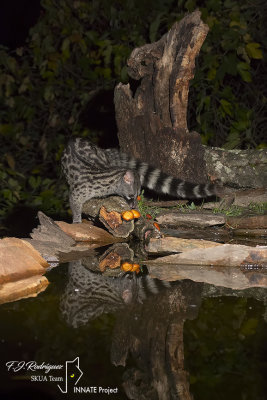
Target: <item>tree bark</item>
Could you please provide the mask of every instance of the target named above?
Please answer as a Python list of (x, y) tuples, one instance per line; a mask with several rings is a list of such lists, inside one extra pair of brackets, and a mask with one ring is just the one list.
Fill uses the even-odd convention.
[(128, 61), (128, 74), (132, 78), (141, 82), (135, 93), (131, 92), (130, 85), (118, 84), (115, 89), (114, 98), (119, 141), (121, 148), (124, 152), (130, 153), (137, 158), (162, 169), (167, 173), (197, 183), (205, 182), (207, 178), (204, 157), (204, 151), (199, 134), (195, 132), (188, 133), (187, 122), (187, 110), (189, 83), (194, 75), (195, 59), (198, 54), (208, 32), (208, 26), (201, 21), (199, 11), (195, 11), (182, 19), (179, 23), (175, 23), (168, 33), (163, 36), (159, 41), (134, 49)]

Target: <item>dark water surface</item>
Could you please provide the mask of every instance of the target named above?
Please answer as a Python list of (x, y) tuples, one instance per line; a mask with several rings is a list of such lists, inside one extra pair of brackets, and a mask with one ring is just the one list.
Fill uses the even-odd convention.
[[(62, 265), (48, 272), (49, 288), (37, 297), (0, 305), (0, 367), (0, 399), (77, 399), (81, 398), (96, 399), (182, 399), (261, 400), (266, 399), (267, 387), (267, 289), (255, 288), (239, 291), (188, 281), (176, 282), (166, 289), (160, 282), (156, 282), (158, 293), (154, 295), (155, 287), (151, 278), (124, 279), (115, 284), (113, 278), (107, 278), (103, 285), (100, 275), (93, 274), (78, 261), (69, 266)], [(44, 364), (62, 367), (46, 373)], [(102, 391), (110, 388), (114, 391), (109, 394)], [(65, 391), (67, 381), (67, 393), (61, 393), (59, 386)], [(80, 375), (79, 368), (83, 374), (75, 385)], [(81, 390), (88, 391), (82, 394)]]

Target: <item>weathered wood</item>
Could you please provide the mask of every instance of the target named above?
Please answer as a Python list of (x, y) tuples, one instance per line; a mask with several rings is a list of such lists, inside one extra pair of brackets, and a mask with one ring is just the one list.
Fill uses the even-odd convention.
[(39, 275), (35, 276), (32, 276), (28, 278), (18, 280), (13, 282), (9, 282), (4, 284), (0, 286), (0, 305), (5, 303), (19, 300), (23, 298), (36, 297), (38, 294), (46, 289), (49, 283), (46, 277)]
[(175, 23), (169, 31), (159, 41), (134, 49), (128, 60), (128, 73), (130, 77), (141, 82), (134, 95), (128, 85), (118, 84), (114, 93), (114, 99), (119, 140), (122, 150), (140, 159), (158, 167), (172, 175), (199, 183), (207, 180), (204, 158), (204, 151), (199, 134), (195, 132), (188, 133), (186, 117), (187, 110), (189, 83), (193, 76), (195, 65), (195, 59), (199, 52), (208, 31), (208, 26), (203, 23), (200, 18), (200, 12), (197, 11), (183, 18), (179, 23)]
[(188, 203), (188, 200), (177, 200), (159, 201), (154, 201), (144, 200), (143, 204), (146, 206), (153, 207), (167, 208), (170, 207), (176, 207), (179, 205), (184, 205)]
[(117, 239), (106, 231), (93, 225), (85, 223), (69, 224), (65, 222), (61, 221), (56, 221), (56, 223), (62, 230), (64, 232), (70, 236), (77, 241), (85, 241), (103, 243), (107, 244), (114, 243)]
[(253, 237), (257, 238), (257, 244), (261, 244), (259, 242), (261, 236), (263, 241), (265, 237), (265, 243), (261, 243), (263, 244), (267, 244), (267, 240), (266, 242), (267, 236), (267, 229), (252, 229), (248, 228), (250, 229), (234, 229), (233, 232), (232, 231), (234, 237), (238, 236)]
[(32, 245), (25, 241), (17, 238), (5, 238), (0, 241), (0, 250), (1, 254), (0, 259), (0, 284), (1, 284), (27, 278), (36, 275), (41, 275), (45, 273), (46, 269), (49, 265), (46, 261), (35, 249)]
[(221, 267), (215, 267), (211, 268), (206, 266), (186, 265), (161, 264), (153, 263), (149, 263), (148, 269), (151, 277), (163, 280), (172, 281), (189, 279), (195, 282), (203, 282), (222, 287), (242, 290), (247, 288), (256, 287), (263, 287), (267, 288), (267, 274), (260, 270), (255, 272), (247, 272), (231, 266), (223, 268)]
[(154, 260), (148, 260), (145, 262), (149, 265), (159, 264), (166, 267), (166, 264), (171, 264), (194, 265), (205, 266), (209, 265), (214, 266), (220, 266), (237, 267), (241, 265), (247, 265), (267, 268), (267, 247), (263, 246), (253, 247), (241, 245), (222, 244), (215, 247), (200, 249), (195, 249), (179, 254), (168, 255), (168, 256), (158, 258)]
[(102, 198), (92, 199), (84, 204), (83, 208), (83, 212), (95, 218), (98, 217), (100, 221), (111, 234), (116, 237), (122, 238), (126, 238), (133, 232), (134, 228), (134, 220), (130, 221), (126, 221), (121, 218), (121, 212), (129, 210), (129, 206), (125, 199), (121, 197), (117, 196), (111, 196), (106, 198)]
[(162, 213), (157, 216), (156, 219), (159, 224), (170, 226), (176, 226), (183, 225), (200, 227), (204, 227), (217, 225), (221, 225), (225, 224), (225, 216), (216, 214), (201, 212), (203, 213), (197, 212), (184, 213), (182, 212), (169, 212), (167, 213)]
[[(118, 240), (107, 232), (98, 228), (87, 222), (79, 224), (67, 224), (61, 221), (55, 223), (52, 219), (41, 212), (38, 213), (40, 224), (31, 234), (32, 239), (26, 239), (36, 250), (40, 252), (45, 259), (52, 265), (58, 262), (67, 262), (79, 258), (84, 254), (90, 255), (93, 249), (100, 247), (109, 243), (113, 243)], [(72, 232), (73, 237), (76, 237), (77, 240), (84, 240), (83, 244), (75, 241), (71, 236), (63, 231), (60, 227), (61, 226), (68, 232)]]
[(228, 217), (226, 218), (226, 222), (228, 226), (234, 229), (241, 229), (245, 228), (250, 229), (267, 229), (267, 215), (254, 215), (252, 216)]
[(186, 239), (174, 237), (166, 236), (168, 237), (163, 237), (158, 239), (156, 238), (151, 238), (145, 248), (149, 254), (166, 253), (166, 252), (173, 253), (177, 253), (182, 252), (189, 251), (196, 248), (205, 249), (211, 247), (221, 246), (221, 244), (214, 242), (205, 240), (191, 239)]
[(50, 217), (46, 216), (43, 212), (39, 211), (37, 215), (39, 219), (40, 224), (37, 228), (33, 229), (32, 233), (30, 234), (31, 238), (37, 241), (45, 242), (60, 243), (64, 243), (64, 246), (71, 246), (75, 244), (75, 241), (68, 235), (62, 231), (59, 227)]

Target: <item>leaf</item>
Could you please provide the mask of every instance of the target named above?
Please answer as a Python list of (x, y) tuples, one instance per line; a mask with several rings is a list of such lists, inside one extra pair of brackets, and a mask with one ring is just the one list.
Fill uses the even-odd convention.
[(157, 15), (154, 21), (150, 24), (149, 33), (149, 38), (151, 43), (155, 42), (156, 40), (157, 34), (160, 24), (162, 20), (162, 16), (165, 14), (162, 12)]
[(13, 170), (15, 170), (15, 161), (14, 157), (10, 154), (8, 153), (4, 156), (6, 156), (6, 159), (9, 167)]
[(69, 38), (65, 38), (63, 42), (61, 47), (62, 53), (63, 55), (66, 59), (70, 57), (70, 51), (69, 46), (70, 48), (70, 40)]
[(231, 103), (224, 99), (221, 99), (220, 102), (221, 105), (223, 110), (226, 114), (231, 116), (232, 114), (232, 108), (233, 108)]
[(18, 90), (19, 94), (21, 94), (25, 92), (29, 89), (30, 85), (30, 80), (29, 76), (26, 76), (23, 81)]
[(261, 59), (263, 58), (263, 54), (261, 49), (260, 48), (260, 44), (255, 42), (251, 42), (246, 45), (246, 50), (249, 57), (253, 59)]
[(238, 131), (236, 130), (232, 130), (229, 134), (227, 138), (227, 140), (223, 147), (226, 149), (230, 150), (235, 148), (239, 146), (240, 144), (240, 135)]
[(250, 70), (250, 65), (246, 63), (242, 62), (241, 62), (237, 64), (237, 70), (240, 75), (245, 82), (251, 82), (252, 80)]

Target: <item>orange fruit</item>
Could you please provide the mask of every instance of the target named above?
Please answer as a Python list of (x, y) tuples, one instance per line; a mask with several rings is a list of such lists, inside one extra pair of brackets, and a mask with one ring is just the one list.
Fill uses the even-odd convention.
[(136, 218), (140, 218), (141, 215), (139, 211), (134, 209), (132, 209), (131, 211), (133, 214), (135, 219)]
[(133, 264), (132, 264), (128, 262), (124, 262), (121, 266), (121, 270), (122, 269), (126, 272), (128, 272), (132, 270)]
[(132, 268), (132, 272), (137, 272), (138, 271), (139, 273), (140, 269), (140, 265), (136, 263), (133, 263)]
[(154, 227), (159, 231), (160, 231), (160, 227), (156, 222), (152, 224), (154, 225)]
[(133, 219), (134, 219), (134, 215), (132, 211), (125, 211), (121, 213), (123, 219), (127, 221), (129, 221)]

